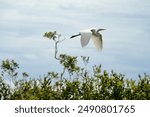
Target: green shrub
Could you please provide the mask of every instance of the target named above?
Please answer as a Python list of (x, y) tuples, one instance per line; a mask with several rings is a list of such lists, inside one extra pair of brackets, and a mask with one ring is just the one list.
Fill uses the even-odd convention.
[(7, 99), (16, 100), (150, 100), (150, 76), (146, 74), (140, 76), (135, 80), (126, 78), (123, 74), (112, 71), (110, 73), (106, 70), (102, 70), (101, 65), (91, 67), (94, 68), (89, 72), (87, 65), (89, 62), (89, 57), (81, 56), (84, 64), (84, 68), (78, 65), (78, 57), (76, 57), (64, 54), (57, 55), (58, 52), (57, 47), (58, 44), (64, 40), (60, 40), (60, 35), (55, 32), (51, 32), (45, 33), (44, 37), (51, 39), (55, 42), (55, 59), (59, 61), (63, 68), (61, 73), (53, 72), (48, 72), (47, 75), (42, 78), (35, 78), (37, 79), (30, 78), (29, 74), (25, 72), (22, 73), (22, 77), (18, 79), (18, 74), (17, 70), (19, 69), (19, 64), (13, 60), (3, 60), (0, 66), (1, 71), (0, 80), (0, 99), (3, 100)]

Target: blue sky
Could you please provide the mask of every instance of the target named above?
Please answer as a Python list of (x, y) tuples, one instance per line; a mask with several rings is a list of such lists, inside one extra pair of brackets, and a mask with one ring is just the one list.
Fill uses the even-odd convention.
[[(46, 74), (49, 71), (57, 71), (61, 70), (59, 63), (54, 58), (54, 43), (42, 37), (44, 33), (50, 31), (56, 31), (61, 34), (63, 37), (67, 38), (64, 42), (60, 44), (59, 48), (59, 52), (72, 55), (77, 56), (85, 55), (90, 57), (89, 69), (93, 65), (98, 64), (102, 64), (102, 68), (109, 71), (113, 69), (114, 71), (123, 73), (130, 78), (135, 78), (138, 74), (142, 74), (145, 72), (150, 75), (150, 12), (150, 1), (148, 0), (89, 0), (0, 0), (0, 61), (7, 58), (16, 60), (20, 64), (21, 70), (30, 73), (31, 76), (35, 77)], [(68, 38), (74, 34), (78, 33), (81, 30), (91, 28), (91, 27), (106, 28), (107, 30), (102, 32), (103, 36), (104, 44), (104, 48), (101, 53), (96, 50), (94, 46), (92, 40), (86, 48), (82, 48), (80, 44), (80, 38), (69, 40)]]

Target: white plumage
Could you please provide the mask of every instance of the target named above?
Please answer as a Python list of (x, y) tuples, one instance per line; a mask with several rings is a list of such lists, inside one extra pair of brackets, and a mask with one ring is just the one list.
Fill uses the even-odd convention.
[(89, 43), (90, 39), (92, 39), (94, 43), (94, 45), (95, 45), (97, 49), (101, 51), (103, 48), (103, 44), (102, 35), (98, 32), (106, 29), (98, 29), (96, 30), (95, 28), (91, 28), (91, 29), (84, 30), (79, 32), (79, 34), (71, 36), (70, 38), (73, 38), (77, 36), (81, 36), (81, 43), (82, 47), (88, 46), (86, 45)]

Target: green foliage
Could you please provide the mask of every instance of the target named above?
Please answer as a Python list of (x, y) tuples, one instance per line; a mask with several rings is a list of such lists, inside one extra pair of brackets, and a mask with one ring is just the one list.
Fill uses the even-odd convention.
[[(22, 74), (22, 78), (19, 80), (15, 80), (14, 85), (14, 87), (10, 87), (8, 83), (6, 83), (4, 78), (3, 75), (0, 76), (0, 99), (25, 100), (59, 100), (61, 99), (66, 100), (120, 100), (136, 100), (134, 99), (141, 100), (146, 100), (150, 99), (150, 76), (145, 74), (143, 75), (145, 76), (139, 76), (138, 80), (136, 81), (131, 79), (131, 80), (127, 79), (124, 75), (119, 73), (115, 73), (114, 71), (110, 72), (110, 73), (105, 70), (102, 70), (101, 65), (97, 66), (93, 66), (93, 70), (90, 72), (93, 74), (89, 74), (85, 68), (80, 68), (82, 67), (77, 66), (77, 58), (65, 55), (64, 54), (65, 61), (61, 62), (60, 63), (69, 71), (65, 71), (69, 73), (76, 74), (73, 79), (69, 79), (66, 74), (61, 80), (61, 73), (49, 72), (48, 72), (46, 76), (43, 76), (43, 78), (29, 79), (29, 75), (27, 73), (23, 72)], [(2, 74), (3, 74), (8, 72), (5, 67), (1, 67), (1, 70)], [(12, 67), (15, 69), (11, 71), (16, 71), (16, 67)], [(72, 65), (67, 65), (72, 62)], [(78, 68), (77, 70), (74, 68)]]
[(77, 65), (77, 57), (70, 56), (63, 54), (61, 54), (59, 58), (60, 58), (60, 64), (62, 64), (63, 65), (65, 69), (67, 69), (69, 73), (73, 73), (74, 71), (78, 71), (79, 69), (79, 67)]
[(54, 32), (47, 32), (44, 34), (44, 38), (45, 37), (49, 39), (55, 40), (57, 38), (57, 34), (55, 30)]
[(20, 68), (19, 67), (18, 63), (17, 63), (13, 60), (9, 61), (8, 59), (4, 60), (3, 59), (1, 66), (0, 66), (3, 71), (2, 70), (2, 74), (3, 76), (5, 72), (6, 73), (10, 76), (12, 77), (16, 77), (18, 73), (17, 74), (16, 69)]
[[(110, 73), (106, 70), (102, 70), (101, 65), (97, 65), (93, 66), (91, 71), (88, 70), (87, 65), (89, 62), (89, 57), (81, 56), (82, 60), (84, 64), (84, 68), (78, 65), (78, 57), (76, 57), (64, 54), (60, 54), (57, 58), (57, 51), (55, 51), (55, 58), (59, 61), (63, 68), (62, 73), (53, 72), (49, 72), (44, 76), (40, 78), (35, 78), (37, 79), (30, 78), (29, 74), (25, 72), (22, 73), (22, 79), (18, 74), (17, 70), (19, 69), (19, 64), (12, 60), (3, 60), (0, 66), (0, 99), (3, 100), (7, 99), (16, 100), (142, 100), (150, 100), (150, 76), (146, 74), (140, 76), (135, 80), (126, 78), (123, 74), (112, 71)], [(55, 43), (55, 50), (57, 50), (57, 44), (61, 41), (56, 39), (58, 39), (58, 35), (55, 30), (54, 32), (49, 32), (44, 35), (46, 37), (53, 40)], [(8, 79), (13, 80), (13, 85), (10, 83), (8, 83)]]
[(5, 100), (10, 99), (10, 95), (11, 95), (9, 84), (8, 86), (4, 81), (0, 75), (0, 100), (3, 100), (1, 99)]

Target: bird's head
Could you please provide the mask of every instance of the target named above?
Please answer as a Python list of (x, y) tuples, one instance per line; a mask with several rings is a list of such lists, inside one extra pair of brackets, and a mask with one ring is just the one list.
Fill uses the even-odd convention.
[(96, 29), (98, 30), (94, 29), (91, 29), (91, 32), (94, 33), (105, 30), (107, 29)]
[(95, 29), (91, 29), (91, 32), (94, 33), (97, 31)]

